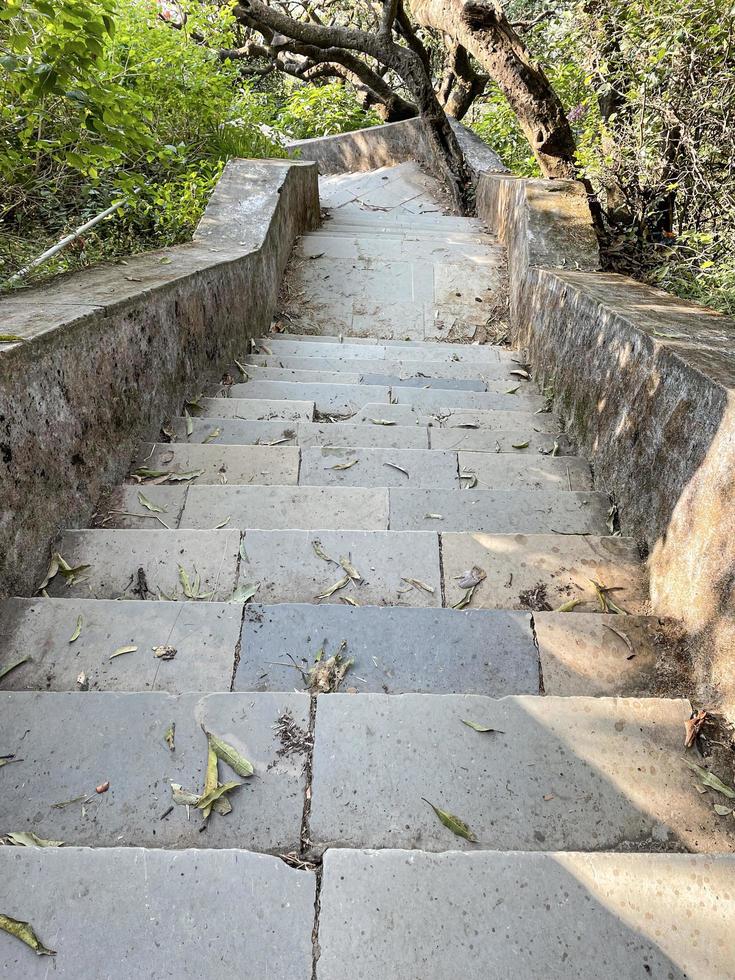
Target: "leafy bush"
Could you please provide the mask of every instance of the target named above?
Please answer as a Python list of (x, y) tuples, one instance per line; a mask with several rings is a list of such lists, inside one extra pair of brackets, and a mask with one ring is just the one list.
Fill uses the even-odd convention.
[(346, 132), (379, 124), (381, 120), (376, 113), (361, 108), (351, 90), (336, 81), (319, 86), (303, 85), (294, 88), (284, 101), (277, 115), (278, 127), (292, 139), (306, 139)]

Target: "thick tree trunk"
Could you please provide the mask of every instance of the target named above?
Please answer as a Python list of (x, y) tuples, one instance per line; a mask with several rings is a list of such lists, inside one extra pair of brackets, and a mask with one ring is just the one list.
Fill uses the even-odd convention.
[(447, 37), (447, 56), (442, 83), (437, 93), (440, 102), (449, 116), (459, 120), (465, 116), (475, 99), (482, 94), (489, 79), (487, 75), (476, 73), (472, 67), (466, 49), (460, 44)]
[(500, 7), (489, 0), (409, 0), (415, 18), (423, 25), (445, 32), (472, 54), (502, 91), (516, 115), (544, 175), (550, 177), (574, 178), (575, 174), (575, 140), (561, 103), (544, 73), (533, 62), (528, 50), (511, 26)]

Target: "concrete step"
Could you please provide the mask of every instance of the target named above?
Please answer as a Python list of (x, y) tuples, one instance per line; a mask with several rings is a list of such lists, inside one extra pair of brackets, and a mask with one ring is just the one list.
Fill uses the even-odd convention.
[[(53, 848), (0, 847), (0, 866), (7, 914), (33, 924), (41, 940), (56, 950), (51, 975), (61, 980), (127, 980), (131, 977), (210, 977), (213, 961), (221, 980), (261, 980), (269, 975), (284, 980), (300, 980), (311, 975), (315, 888), (315, 877), (293, 869), (277, 858), (241, 850), (174, 851), (115, 848), (96, 850), (75, 847)], [(0, 972), (4, 977), (40, 980), (49, 976), (49, 957), (40, 957), (3, 931), (0, 935)], [(242, 956), (242, 936), (259, 936), (246, 958)], [(218, 911), (203, 931), (190, 927), (214, 909)]]
[[(373, 375), (380, 373), (403, 379), (419, 378), (425, 375), (430, 379), (441, 379), (503, 381), (507, 389), (522, 382), (510, 372), (521, 368), (510, 361), (485, 362), (477, 365), (465, 362), (431, 362), (430, 366), (400, 358), (397, 351), (395, 358), (376, 359), (340, 357), (336, 349), (333, 356), (318, 358), (319, 370), (349, 374)], [(249, 371), (251, 366), (266, 368), (282, 368), (286, 370), (312, 371), (316, 369), (314, 358), (304, 356), (284, 356), (253, 354), (248, 356), (241, 362)], [(237, 377), (240, 369), (231, 370), (232, 377)]]
[[(701, 795), (682, 755), (684, 724), (691, 714), (688, 700), (510, 696), (499, 699), (468, 695), (366, 695), (355, 697), (340, 693), (319, 699), (312, 771), (312, 802), (308, 834), (316, 852), (328, 847), (418, 848), (427, 851), (453, 851), (469, 849), (546, 851), (655, 850), (731, 851), (735, 844), (735, 822), (721, 818), (713, 811), (714, 791)], [(475, 844), (451, 833), (422, 799), (461, 818), (478, 838)], [(463, 723), (463, 719), (494, 728), (494, 732), (480, 734)]]
[(296, 245), (294, 255), (298, 258), (313, 260), (320, 259), (334, 259), (371, 260), (378, 256), (382, 260), (424, 262), (461, 262), (473, 260), (488, 266), (502, 266), (505, 262), (506, 251), (492, 236), (477, 234), (427, 234), (409, 239), (406, 234), (393, 232), (377, 235), (369, 227), (353, 234), (341, 224), (332, 228), (328, 222), (319, 230), (303, 236)]
[(189, 489), (180, 524), (182, 528), (213, 528), (226, 522), (226, 527), (243, 529), (254, 528), (269, 530), (280, 529), (309, 529), (315, 527), (332, 529), (375, 530), (387, 530), (389, 526), (388, 491), (373, 488), (312, 486), (288, 487), (269, 487), (267, 491), (258, 486), (200, 486)]
[(239, 691), (290, 690), (305, 684), (294, 665), (307, 672), (321, 649), (325, 658), (334, 655), (345, 642), (344, 656), (355, 660), (341, 687), (359, 693), (478, 693), (499, 697), (513, 693), (539, 693), (539, 665), (528, 613), (363, 607), (293, 604), (269, 605), (251, 604), (246, 607), (240, 658), (234, 688)]
[(533, 612), (534, 632), (540, 655), (545, 692), (552, 695), (567, 696), (608, 696), (631, 697), (651, 695), (663, 690), (674, 696), (684, 696), (690, 688), (685, 667), (688, 660), (681, 628), (674, 623), (655, 616), (625, 616), (601, 614), (592, 610), (592, 602), (578, 607), (590, 611), (572, 616), (563, 613)]
[(525, 490), (551, 489), (560, 491), (579, 490), (592, 490), (591, 468), (586, 460), (572, 456), (544, 456), (534, 455), (529, 458), (530, 444), (527, 450), (517, 450), (513, 453), (461, 452), (457, 453), (460, 472), (474, 475), (477, 479), (477, 487), (481, 489), (506, 489), (512, 487)]
[[(733, 976), (731, 924), (735, 916), (735, 859), (732, 855), (516, 853), (431, 854), (418, 850), (351, 851), (332, 849), (325, 853), (320, 903), (318, 980), (342, 980), (347, 962), (358, 976), (396, 980), (445, 980), (448, 976), (469, 980), (498, 980), (514, 975), (529, 980), (580, 978), (603, 980), (614, 978), (723, 978)], [(400, 921), (400, 934), (385, 926)]]
[[(276, 725), (288, 713), (303, 732), (309, 729), (309, 697), (299, 693), (211, 694), (5, 692), (0, 696), (2, 744), (18, 754), (18, 762), (3, 768), (4, 793), (0, 799), (0, 826), (4, 830), (21, 830), (76, 846), (105, 847), (126, 846), (160, 848), (240, 848), (277, 853), (299, 850), (305, 783), (303, 753), (285, 756)], [(203, 833), (200, 813), (178, 804), (163, 818), (172, 803), (171, 782), (197, 794), (203, 790), (207, 761), (207, 741), (203, 729), (220, 737), (242, 754), (254, 767), (255, 777), (242, 779), (223, 763), (219, 766), (221, 782), (234, 780), (243, 783), (231, 796), (232, 812), (225, 816), (213, 813)], [(174, 724), (174, 752), (167, 744), (164, 733)], [(97, 795), (95, 788), (109, 780), (109, 790)], [(60, 809), (53, 804), (83, 798)]]
[[(229, 691), (240, 634), (242, 607), (234, 603), (211, 602), (127, 601), (70, 598), (38, 599), (13, 598), (0, 601), (0, 617), (5, 635), (0, 660), (0, 669), (28, 655), (30, 659), (1, 680), (0, 688), (7, 690), (79, 691), (77, 680), (81, 672), (86, 675), (90, 690), (129, 691), (166, 691), (175, 695), (186, 691)], [(164, 660), (155, 656), (154, 648), (167, 644), (177, 649), (174, 659)], [(111, 658), (114, 653), (126, 646), (137, 646), (137, 650)], [(81, 630), (77, 639), (71, 642), (81, 618)]]
[(408, 449), (349, 448), (337, 447), (308, 448), (301, 448), (300, 484), (317, 486), (406, 487), (429, 487), (454, 488), (457, 492), (460, 487), (456, 453)]
[(593, 492), (544, 490), (485, 490), (476, 488), (463, 490), (429, 489), (390, 489), (390, 528), (399, 531), (433, 529), (437, 531), (492, 532), (506, 534), (542, 534), (551, 528), (561, 534), (605, 534), (609, 501), (607, 495)]
[(647, 578), (634, 541), (630, 538), (569, 534), (539, 534), (442, 533), (442, 561), (445, 605), (451, 606), (463, 599), (467, 590), (459, 584), (468, 569), (478, 566), (487, 576), (476, 588), (472, 597), (472, 608), (532, 609), (538, 611), (554, 610), (571, 600), (582, 599), (575, 612), (590, 611), (598, 600), (591, 578), (610, 590), (610, 599), (631, 614), (647, 613)]
[(275, 419), (294, 422), (307, 422), (312, 420), (314, 416), (314, 404), (310, 401), (304, 401), (273, 399), (239, 399), (236, 407), (237, 415), (232, 412), (233, 407), (223, 408), (220, 404), (224, 399), (203, 397), (199, 399), (199, 411), (193, 410), (190, 414), (215, 415), (219, 414), (223, 417), (235, 417), (252, 421), (262, 421)]
[[(343, 604), (344, 596), (361, 605), (439, 607), (442, 601), (438, 534), (426, 532), (361, 531), (320, 530), (309, 531), (293, 530), (266, 531), (248, 529), (243, 538), (244, 555), (239, 568), (239, 584), (259, 585), (255, 600), (266, 603), (291, 602)], [(350, 581), (330, 595), (324, 594), (347, 575), (337, 561), (347, 557), (362, 577), (361, 581)], [(313, 546), (315, 540), (320, 541), (322, 550), (333, 561), (329, 562), (317, 556)], [(406, 577), (423, 582), (427, 589), (405, 582)]]
[[(356, 343), (357, 338), (349, 338), (339, 346), (339, 357), (346, 358), (374, 359), (379, 360), (394, 359), (398, 356), (401, 360), (425, 363), (468, 363), (478, 365), (484, 363), (511, 363), (517, 355), (505, 349), (493, 346), (438, 343), (404, 342), (381, 339), (379, 344)], [(321, 337), (311, 342), (287, 339), (284, 334), (254, 341), (255, 352), (280, 356), (321, 357), (334, 357), (336, 349), (333, 344), (323, 342)]]
[(51, 597), (110, 599), (136, 599), (147, 588), (149, 598), (189, 599), (185, 594), (180, 569), (188, 576), (191, 592), (215, 601), (227, 601), (235, 589), (240, 543), (240, 532), (235, 530), (94, 530), (70, 530), (62, 533), (57, 550), (72, 568), (86, 567), (71, 578), (56, 574), (46, 589)]
[(518, 409), (533, 412), (543, 408), (545, 402), (536, 390), (529, 385), (526, 389), (520, 389), (514, 394), (491, 392), (458, 391), (446, 390), (428, 390), (400, 387), (391, 390), (391, 399), (394, 403), (410, 405), (417, 410), (426, 413), (451, 409), (482, 410), (500, 410), (513, 411)]
[[(390, 388), (386, 386), (304, 383), (269, 381), (251, 381), (246, 383), (238, 383), (231, 386), (229, 396), (234, 400), (267, 399), (306, 401), (314, 403), (316, 411), (327, 414), (344, 415), (350, 414), (368, 403), (388, 403), (390, 399)], [(464, 393), (448, 392), (446, 397)]]
[(507, 380), (486, 382), (479, 379), (454, 379), (421, 377), (402, 378), (397, 375), (321, 370), (285, 369), (274, 367), (261, 367), (257, 365), (248, 365), (244, 381), (255, 381), (262, 380), (295, 382), (307, 384), (362, 384), (370, 386), (378, 386), (420, 388), (434, 388), (483, 392), (488, 391), (505, 392), (510, 384)]
[(334, 445), (416, 449), (428, 449), (428, 430), (426, 426), (384, 426), (377, 424), (361, 425), (307, 422), (291, 424), (274, 420), (269, 422), (250, 422), (237, 419), (202, 417), (187, 422), (185, 418), (173, 419), (172, 424), (177, 440), (193, 443), (209, 442), (221, 445), (266, 445), (270, 443), (301, 446)]
[[(199, 473), (186, 482), (190, 483), (223, 484), (228, 483), (294, 485), (298, 483), (300, 449), (293, 446), (249, 446), (245, 448), (231, 445), (203, 444), (180, 443), (143, 444), (131, 467), (133, 475), (141, 466), (156, 472)], [(142, 484), (144, 492), (147, 484)]]
[[(510, 401), (511, 409), (468, 409), (458, 408), (426, 409), (407, 403), (385, 405), (368, 403), (348, 418), (351, 424), (371, 423), (376, 425), (376, 420), (391, 421), (404, 426), (421, 425), (458, 430), (458, 437), (478, 429), (500, 429), (519, 430), (525, 437), (521, 442), (530, 441), (534, 432), (559, 435), (559, 423), (555, 417), (547, 413), (536, 413), (522, 409), (518, 401)], [(438, 392), (426, 392), (432, 396)]]

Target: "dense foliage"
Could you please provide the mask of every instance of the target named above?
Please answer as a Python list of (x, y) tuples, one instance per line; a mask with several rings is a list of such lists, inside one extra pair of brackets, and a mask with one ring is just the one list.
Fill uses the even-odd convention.
[(192, 34), (205, 33), (210, 43), (230, 44), (231, 17), (228, 8), (214, 3), (193, 5), (185, 30), (176, 30), (162, 18), (155, 0), (6, 0), (0, 12), (0, 282), (62, 235), (118, 200), (123, 202), (118, 212), (44, 269), (44, 276), (109, 256), (185, 240), (191, 234), (224, 163), (233, 156), (282, 156), (279, 139), (323, 135), (371, 124), (376, 118), (361, 109), (353, 95), (343, 85), (295, 86), (275, 76), (266, 89), (244, 80), (237, 62), (221, 62), (212, 48), (192, 41)]
[[(611, 235), (607, 256), (609, 266), (730, 313), (735, 313), (735, 127), (735, 6), (728, 0), (642, 0), (634, 4), (624, 0), (564, 0), (524, 35), (528, 45), (548, 73), (576, 129), (580, 172), (589, 177), (600, 196)], [(473, 128), (496, 147), (513, 171), (532, 176), (537, 168), (513, 117), (500, 96), (490, 88), (485, 101), (473, 109)], [(511, 19), (533, 20), (547, 5), (530, 0), (514, 0)]]

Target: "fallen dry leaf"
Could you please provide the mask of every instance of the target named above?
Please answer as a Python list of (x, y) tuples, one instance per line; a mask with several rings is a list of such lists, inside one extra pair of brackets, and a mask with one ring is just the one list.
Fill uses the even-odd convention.
[(56, 955), (56, 951), (46, 947), (39, 940), (32, 926), (27, 922), (15, 919), (0, 913), (0, 929), (1, 929), (20, 940), (36, 952), (37, 955), (48, 955), (52, 956)]
[(108, 780), (97, 786), (96, 785), (95, 792), (98, 794), (102, 794), (106, 793), (109, 789), (110, 785), (110, 781)]
[(702, 710), (693, 714), (691, 718), (685, 721), (685, 737), (684, 744), (685, 748), (689, 748), (693, 746), (708, 716), (706, 711)]

